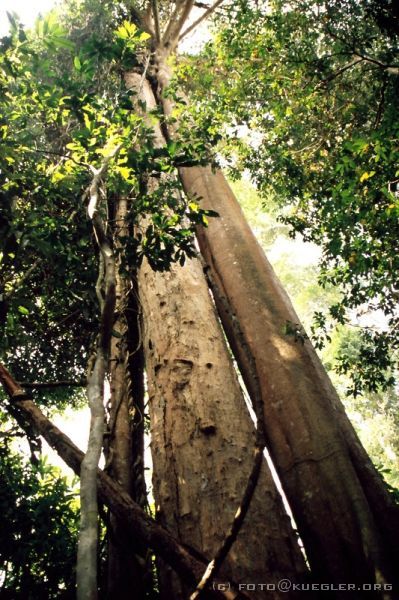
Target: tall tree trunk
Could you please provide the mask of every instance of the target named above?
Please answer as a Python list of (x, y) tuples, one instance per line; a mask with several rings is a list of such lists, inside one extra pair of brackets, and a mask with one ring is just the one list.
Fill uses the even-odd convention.
[[(155, 502), (159, 521), (181, 541), (212, 557), (223, 540), (239, 504), (251, 468), (254, 431), (211, 301), (200, 263), (194, 258), (184, 267), (175, 266), (167, 274), (155, 273), (145, 264), (140, 273), (140, 292), (145, 322), (145, 350), (150, 407), (153, 462), (154, 466), (153, 481)], [(305, 569), (298, 544), (265, 460), (258, 485), (242, 529), (226, 561), (225, 572), (228, 576), (233, 573), (236, 580), (254, 583), (275, 582), (284, 577), (297, 581)], [(162, 587), (167, 597), (184, 598), (182, 591), (170, 577), (170, 571), (163, 570)], [(264, 598), (264, 592), (258, 592), (254, 597)], [(278, 597), (271, 592), (270, 598)]]
[[(301, 342), (285, 333), (287, 322), (299, 327), (299, 319), (248, 225), (222, 173), (209, 168), (195, 167), (181, 169), (180, 174), (186, 193), (201, 198), (202, 207), (217, 211), (220, 217), (212, 219), (207, 229), (201, 229), (198, 236), (201, 250), (209, 268), (216, 302), (228, 337), (248, 388), (253, 389), (246, 352), (249, 348), (255, 361), (262, 389), (269, 448), (291, 506), (315, 576), (324, 581), (392, 582), (395, 551), (382, 538), (387, 532), (379, 511), (383, 506), (396, 520), (396, 513), (379, 477), (368, 462), (326, 373), (309, 341)], [(379, 499), (379, 504), (372, 503), (374, 497)]]
[[(169, 273), (155, 273), (145, 261), (139, 272), (139, 287), (144, 323), (144, 348), (148, 383), (152, 441), (154, 498), (158, 519), (183, 542), (212, 558), (225, 536), (237, 510), (252, 464), (252, 451), (254, 444), (254, 429), (219, 325), (200, 263), (193, 258), (183, 267), (174, 265)], [(306, 569), (296, 538), (265, 460), (260, 479), (245, 522), (227, 559), (224, 570), (226, 576), (233, 573), (236, 580), (253, 583), (277, 582), (279, 578), (290, 577), (294, 581), (301, 579)], [(137, 96), (150, 111), (157, 105), (150, 84), (134, 72), (125, 75), (128, 88), (136, 90)], [(160, 585), (163, 598), (184, 598), (186, 593), (168, 568), (162, 566)], [(161, 129), (154, 125), (154, 144), (160, 146), (166, 144)], [(254, 597), (264, 597), (264, 592), (259, 591)], [(277, 597), (277, 592), (270, 591), (270, 598)], [(157, 186), (157, 181), (150, 181), (148, 186)]]
[[(114, 227), (114, 245), (116, 256), (116, 306), (110, 357), (110, 383), (109, 420), (106, 441), (106, 471), (140, 506), (145, 507), (146, 495), (144, 476), (144, 395), (143, 356), (140, 329), (140, 319), (137, 300), (137, 292), (131, 279), (132, 274), (127, 272), (124, 256), (124, 240), (128, 236), (127, 211), (127, 199), (115, 199), (113, 219)], [(120, 600), (142, 599), (146, 597), (146, 583), (148, 583), (148, 570), (145, 563), (146, 550), (138, 543), (134, 544), (128, 539), (125, 525), (111, 514), (108, 532), (108, 565), (107, 588), (108, 597)]]

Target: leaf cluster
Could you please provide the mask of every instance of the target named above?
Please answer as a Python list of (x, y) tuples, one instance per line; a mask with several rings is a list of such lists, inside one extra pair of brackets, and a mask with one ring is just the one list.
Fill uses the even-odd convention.
[[(166, 270), (174, 262), (184, 263), (185, 257), (194, 255), (193, 232), (198, 223), (206, 223), (207, 213), (186, 197), (175, 175), (175, 167), (202, 162), (207, 148), (200, 143), (189, 144), (184, 135), (158, 149), (154, 143), (152, 125), (165, 117), (156, 111), (150, 114), (150, 124), (135, 112), (135, 91), (127, 89), (121, 74), (127, 67), (143, 69), (150, 51), (147, 47), (148, 36), (127, 19), (127, 9), (120, 5), (114, 12), (110, 2), (98, 7), (87, 1), (83, 9), (72, 4), (74, 12), (65, 15), (53, 13), (38, 22), (34, 31), (25, 31), (12, 16), (10, 34), (0, 41), (0, 134), (2, 138), (0, 153), (1, 204), (0, 217), (0, 325), (1, 331), (0, 352), (19, 380), (82, 379), (91, 343), (97, 330), (98, 314), (95, 286), (97, 275), (98, 250), (86, 212), (88, 191), (94, 173), (118, 149), (101, 181), (102, 215), (108, 226), (109, 242), (120, 248), (119, 234), (112, 218), (115, 201), (122, 196), (128, 200), (129, 235), (123, 241), (122, 270), (131, 277), (145, 256), (154, 269)], [(156, 191), (147, 186), (151, 177), (159, 181)], [(44, 399), (58, 403), (60, 398), (48, 393)]]
[(35, 467), (25, 462), (6, 446), (0, 446), (0, 468), (2, 484), (0, 494), (0, 507), (2, 515), (2, 524), (0, 536), (0, 558), (2, 578), (1, 595), (5, 598), (25, 598), (29, 599), (50, 598), (74, 598), (75, 558), (79, 514), (76, 490), (70, 487), (65, 477), (61, 476), (58, 469), (49, 465), (43, 458)]

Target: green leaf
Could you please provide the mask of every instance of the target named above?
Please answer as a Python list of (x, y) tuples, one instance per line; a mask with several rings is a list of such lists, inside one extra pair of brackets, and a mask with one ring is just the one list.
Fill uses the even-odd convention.
[(119, 39), (126, 40), (134, 37), (137, 31), (137, 27), (135, 24), (125, 20), (120, 27), (116, 30), (115, 34)]

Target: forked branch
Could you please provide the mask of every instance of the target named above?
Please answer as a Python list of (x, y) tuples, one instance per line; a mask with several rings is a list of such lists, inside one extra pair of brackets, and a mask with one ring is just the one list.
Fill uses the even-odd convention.
[(221, 5), (224, 0), (217, 0), (214, 4), (209, 7), (201, 16), (188, 27), (183, 31), (179, 37), (179, 42), (191, 32), (205, 20)]
[(180, 33), (184, 26), (189, 16), (194, 4), (194, 0), (185, 0), (182, 2), (176, 2), (176, 7), (170, 19), (163, 37), (162, 42), (163, 46), (168, 46), (171, 52), (176, 47), (178, 42)]

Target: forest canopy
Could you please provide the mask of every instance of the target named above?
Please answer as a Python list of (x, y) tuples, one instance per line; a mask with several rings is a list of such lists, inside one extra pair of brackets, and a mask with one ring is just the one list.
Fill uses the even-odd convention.
[[(9, 33), (0, 40), (0, 332), (1, 428), (0, 461), (5, 483), (0, 500), (8, 519), (0, 538), (0, 588), (7, 598), (73, 598), (77, 571), (78, 598), (122, 597), (126, 586), (136, 586), (141, 598), (225, 597), (218, 588), (218, 569), (240, 599), (239, 582), (262, 576), (274, 581), (285, 575), (297, 582), (342, 581), (352, 560), (355, 580), (390, 586), (395, 568), (388, 540), (395, 537), (397, 518), (398, 451), (397, 364), (399, 340), (398, 294), (399, 136), (399, 12), (389, 0), (230, 2), (124, 2), (67, 0), (27, 29), (16, 14), (9, 14)], [(221, 169), (226, 171), (265, 252), (290, 237), (312, 244), (319, 263), (289, 268), (292, 254), (274, 265), (305, 324), (301, 323), (255, 243)], [(92, 413), (89, 445), (84, 458), (47, 420), (69, 408), (80, 408), (88, 402)], [(72, 484), (42, 457), (40, 433), (81, 477), (80, 501)], [(361, 446), (311, 344), (317, 348), (378, 471)], [(150, 435), (154, 465), (152, 498), (147, 489), (144, 438)], [(197, 25), (208, 28), (195, 52), (189, 45)], [(277, 486), (263, 456), (266, 446), (281, 482)], [(269, 550), (255, 560), (258, 531)], [(18, 455), (20, 437), (28, 439), (30, 458)], [(284, 489), (295, 525), (288, 518), (278, 488)], [(358, 516), (345, 522), (359, 496)], [(264, 498), (268, 497), (274, 521), (268, 519)], [(96, 474), (101, 453), (105, 458), (104, 472)], [(251, 400), (253, 419), (245, 408), (244, 395)], [(207, 577), (202, 573), (216, 555)]]

